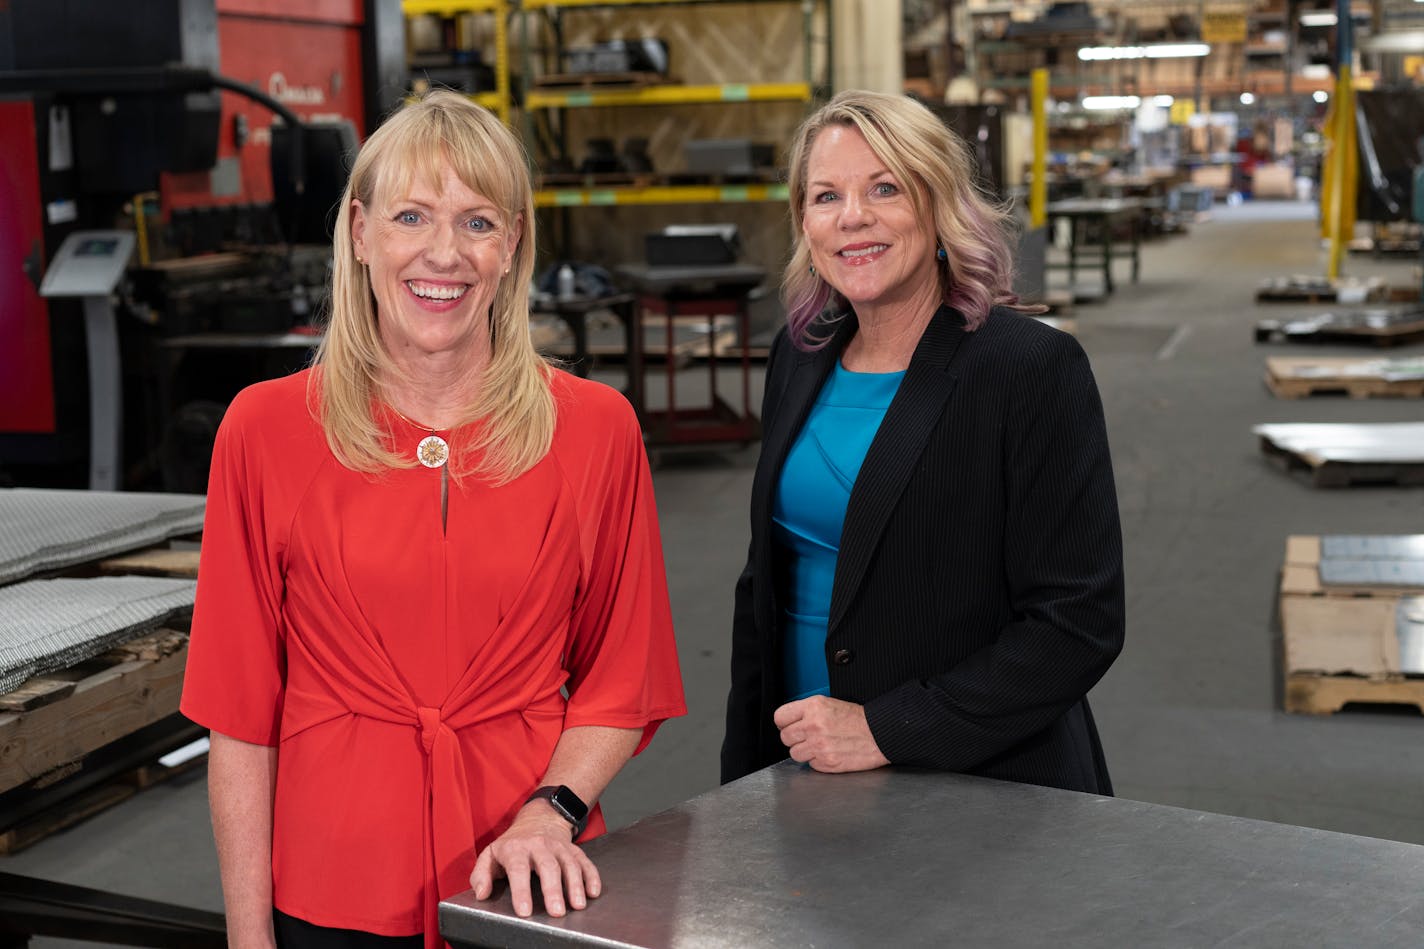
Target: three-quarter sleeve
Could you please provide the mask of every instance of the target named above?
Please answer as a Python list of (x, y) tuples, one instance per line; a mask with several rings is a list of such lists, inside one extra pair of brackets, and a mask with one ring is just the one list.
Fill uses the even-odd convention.
[(583, 572), (571, 624), (566, 660), (569, 677), (565, 727), (589, 725), (645, 729), (637, 751), (646, 746), (661, 721), (686, 713), (669, 605), (663, 556), (650, 473), (638, 422), (629, 404), (616, 391), (587, 392), (592, 412), (576, 420), (586, 427), (576, 435), (589, 447), (569, 475), (578, 495)]
[(269, 503), (271, 496), (258, 446), (260, 415), (250, 401), (239, 397), (230, 408), (218, 431), (211, 467), (197, 590), (180, 711), (188, 718), (226, 736), (264, 746), (278, 743), (285, 674), (285, 650), (280, 622), (281, 574)]

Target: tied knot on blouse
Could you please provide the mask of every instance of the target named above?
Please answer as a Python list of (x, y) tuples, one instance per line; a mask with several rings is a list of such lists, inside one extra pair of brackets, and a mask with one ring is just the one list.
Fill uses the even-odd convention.
[(422, 706), (417, 708), (417, 725), (423, 750), (426, 755), (430, 755), (434, 749), (437, 738), (443, 730), (448, 734), (449, 730), (442, 718), (442, 709), (433, 707)]

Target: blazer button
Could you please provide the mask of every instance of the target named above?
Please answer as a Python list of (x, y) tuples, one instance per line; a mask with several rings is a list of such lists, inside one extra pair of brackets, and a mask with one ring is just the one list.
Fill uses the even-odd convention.
[(851, 663), (854, 655), (852, 651), (847, 649), (840, 649), (835, 652), (833, 656), (833, 662), (837, 665), (847, 665)]

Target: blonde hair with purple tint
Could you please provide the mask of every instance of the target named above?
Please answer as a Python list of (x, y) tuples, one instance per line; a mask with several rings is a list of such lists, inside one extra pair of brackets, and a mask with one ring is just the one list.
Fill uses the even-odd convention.
[(938, 262), (941, 301), (960, 311), (970, 332), (982, 324), (995, 304), (1034, 312), (1041, 308), (1020, 306), (1012, 285), (1014, 263), (1009, 238), (1014, 229), (1010, 207), (995, 203), (976, 188), (974, 163), (965, 142), (924, 106), (908, 97), (853, 90), (840, 93), (805, 120), (794, 137), (789, 156), (789, 197), (794, 250), (781, 280), (790, 338), (799, 349), (812, 350), (824, 346), (847, 307), (844, 299), (818, 274), (811, 271), (811, 256), (803, 235), (809, 156), (818, 134), (832, 126), (855, 128), (890, 172), (907, 187), (915, 214), (932, 219), (938, 245), (947, 256)]

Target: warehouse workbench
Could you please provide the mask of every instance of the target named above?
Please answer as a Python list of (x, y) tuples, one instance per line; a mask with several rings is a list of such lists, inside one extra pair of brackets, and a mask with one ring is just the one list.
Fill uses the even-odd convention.
[(1424, 847), (1119, 799), (956, 775), (896, 769), (849, 775), (821, 775), (787, 761), (596, 840), (586, 846), (604, 878), (604, 896), (564, 918), (515, 918), (506, 891), (483, 903), (464, 893), (440, 904), (441, 931), (454, 946), (745, 947), (983, 946), (1008, 947), (1416, 946), (1424, 929)]
[[(1112, 264), (1115, 258), (1125, 253), (1132, 265), (1131, 276), (1134, 283), (1138, 281), (1140, 270), (1141, 218), (1146, 206), (1144, 200), (1133, 198), (1073, 198), (1049, 203), (1046, 209), (1050, 227), (1055, 220), (1064, 219), (1069, 223), (1068, 263), (1048, 266), (1068, 269), (1070, 286), (1076, 283), (1076, 272), (1080, 265), (1100, 264), (1103, 278), (1103, 293), (1110, 295), (1114, 290)], [(1115, 240), (1115, 230), (1125, 227), (1129, 235), (1126, 246)]]

